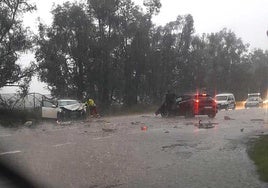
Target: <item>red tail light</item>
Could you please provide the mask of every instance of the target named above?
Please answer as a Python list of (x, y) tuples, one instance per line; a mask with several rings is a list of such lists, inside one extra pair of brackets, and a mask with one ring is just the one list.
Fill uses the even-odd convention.
[(199, 99), (195, 99), (194, 108), (194, 113), (197, 114), (199, 113)]

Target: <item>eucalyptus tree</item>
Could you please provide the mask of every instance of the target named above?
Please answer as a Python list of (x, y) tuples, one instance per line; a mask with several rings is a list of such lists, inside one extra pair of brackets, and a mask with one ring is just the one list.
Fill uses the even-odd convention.
[(240, 73), (234, 71), (239, 64), (243, 63), (243, 58), (248, 52), (248, 45), (243, 43), (243, 41), (235, 35), (235, 33), (231, 31), (226, 29), (222, 29), (222, 30), (216, 33), (212, 33), (207, 35), (207, 72), (205, 80), (207, 86), (215, 90), (222, 91), (226, 91), (234, 89), (233, 85), (237, 83), (232, 79), (232, 75)]
[(28, 0), (1, 0), (0, 3), (0, 87), (16, 84), (24, 78), (28, 83), (35, 69), (34, 63), (24, 69), (18, 64), (18, 60), (20, 56), (20, 54), (30, 49), (32, 40), (30, 31), (28, 28), (24, 28), (22, 22), (22, 14), (33, 11), (37, 8), (28, 2)]
[(37, 41), (38, 48), (36, 52), (36, 58), (39, 64), (39, 75), (42, 81), (47, 83), (52, 93), (57, 96), (71, 96), (79, 98), (77, 99), (82, 99), (88, 82), (87, 73), (88, 68), (91, 63), (91, 57), (92, 57), (95, 38), (95, 27), (92, 23), (92, 21), (86, 13), (86, 9), (84, 4), (79, 4), (66, 2), (62, 5), (58, 5), (52, 12), (53, 16), (53, 22), (51, 28), (42, 24), (39, 25), (39, 37)]

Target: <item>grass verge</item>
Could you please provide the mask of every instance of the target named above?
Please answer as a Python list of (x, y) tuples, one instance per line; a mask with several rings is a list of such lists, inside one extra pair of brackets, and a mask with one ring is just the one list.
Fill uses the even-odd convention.
[(260, 176), (260, 179), (263, 181), (268, 182), (268, 135), (263, 135), (265, 136), (262, 136), (253, 142), (253, 143), (248, 151), (249, 156), (254, 162), (257, 167), (257, 170)]

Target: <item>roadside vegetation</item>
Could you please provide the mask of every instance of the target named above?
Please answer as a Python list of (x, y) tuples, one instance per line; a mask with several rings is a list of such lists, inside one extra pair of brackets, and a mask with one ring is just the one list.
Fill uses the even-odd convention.
[(253, 160), (257, 167), (257, 170), (260, 176), (260, 179), (263, 181), (268, 182), (268, 135), (264, 135), (266, 136), (261, 136), (260, 138), (253, 142), (253, 144), (250, 148), (248, 153), (249, 153), (250, 158)]
[(41, 120), (41, 109), (37, 109), (33, 111), (32, 109), (31, 111), (20, 109), (22, 110), (17, 109), (11, 110), (4, 109), (0, 109), (0, 126), (7, 127), (17, 127), (22, 125), (26, 122), (28, 121), (37, 122)]
[[(144, 0), (144, 7), (139, 6), (132, 0), (89, 0), (75, 3), (67, 2), (54, 6), (51, 11), (52, 15), (52, 24), (46, 25), (40, 21), (37, 34), (33, 34), (30, 29), (23, 26), (22, 15), (37, 10), (30, 0), (5, 0), (0, 2), (0, 15), (3, 20), (0, 24), (0, 88), (7, 86), (19, 86), (23, 93), (27, 93), (29, 83), (33, 74), (37, 75), (42, 82), (46, 83), (53, 97), (62, 98), (66, 97), (78, 99), (84, 101), (91, 98), (106, 109), (116, 101), (128, 107), (136, 106), (142, 103), (153, 105), (159, 103), (168, 90), (172, 91), (179, 95), (188, 92), (196, 91), (196, 89), (206, 88), (208, 93), (231, 92), (235, 95), (237, 100), (244, 100), (249, 92), (258, 91), (266, 97), (268, 74), (268, 52), (261, 49), (253, 49), (232, 31), (227, 28), (223, 28), (217, 32), (200, 34), (195, 33), (195, 18), (191, 15), (178, 15), (176, 19), (162, 26), (154, 25), (153, 19), (161, 10), (161, 0)], [(20, 65), (19, 57), (30, 50), (35, 54), (36, 62), (29, 62), (25, 69)]]

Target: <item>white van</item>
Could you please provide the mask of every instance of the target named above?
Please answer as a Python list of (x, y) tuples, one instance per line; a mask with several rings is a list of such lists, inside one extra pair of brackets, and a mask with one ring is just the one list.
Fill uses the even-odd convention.
[(217, 104), (217, 106), (219, 110), (223, 109), (228, 110), (228, 109), (232, 109), (234, 110), (236, 106), (235, 98), (233, 94), (231, 93), (221, 93), (223, 94), (218, 94), (215, 96), (215, 100)]

